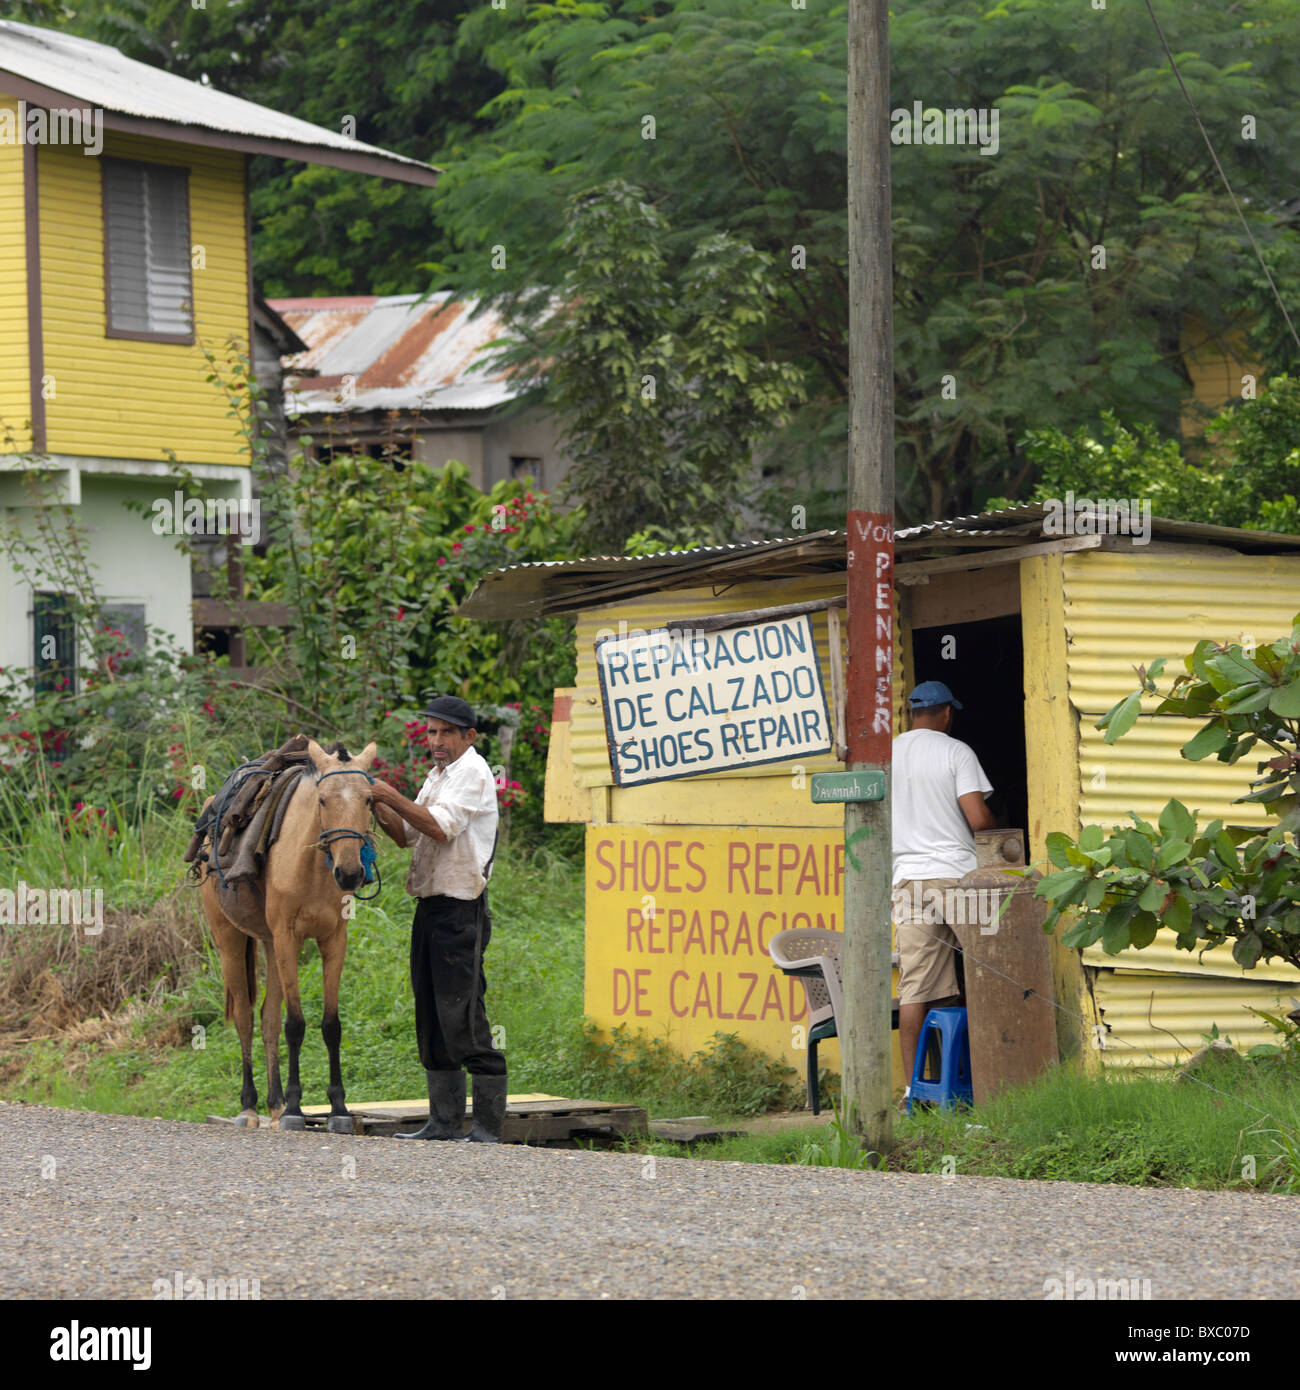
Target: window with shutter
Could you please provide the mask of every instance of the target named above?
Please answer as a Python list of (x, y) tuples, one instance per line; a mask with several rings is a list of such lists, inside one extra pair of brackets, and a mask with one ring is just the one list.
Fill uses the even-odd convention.
[(191, 258), (189, 220), (188, 172), (185, 168), (102, 159), (107, 315), (107, 337), (193, 344)]

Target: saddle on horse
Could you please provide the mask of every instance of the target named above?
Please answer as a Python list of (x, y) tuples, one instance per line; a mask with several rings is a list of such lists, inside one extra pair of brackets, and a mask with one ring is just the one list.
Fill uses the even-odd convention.
[[(227, 884), (253, 880), (259, 875), (267, 853), (278, 836), (291, 794), (303, 774), (312, 770), (307, 737), (299, 733), (285, 742), (281, 747), (235, 769), (199, 815), (183, 861), (190, 864), (189, 879), (197, 882), (206, 863)], [(341, 751), (343, 746), (337, 743), (324, 751)]]

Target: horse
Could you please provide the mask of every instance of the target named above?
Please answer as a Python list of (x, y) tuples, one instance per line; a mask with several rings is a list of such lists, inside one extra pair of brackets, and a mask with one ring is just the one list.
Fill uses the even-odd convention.
[[(225, 886), (211, 861), (201, 875), (201, 901), (220, 957), (226, 992), (225, 1019), (234, 1020), (241, 1046), (243, 1077), (237, 1126), (256, 1127), (260, 1124), (251, 1058), (252, 1027), (257, 988), (257, 944), (262, 943), (267, 969), (266, 992), (261, 1011), (261, 1032), (267, 1058), (268, 1104), (273, 1129), (304, 1130), (298, 1058), (306, 1027), (299, 993), (298, 967), (301, 947), (309, 936), (317, 942), (323, 969), (323, 1012), (321, 1031), (329, 1056), (329, 1133), (353, 1133), (340, 1071), (338, 996), (347, 940), (348, 899), (367, 878), (362, 846), (375, 850), (370, 828), (372, 809), (370, 768), (378, 749), (373, 741), (354, 759), (339, 745), (329, 754), (313, 740), (306, 742), (311, 764), (291, 793), (278, 837), (270, 848), (258, 880)], [(278, 1049), (282, 998), (287, 1010), (284, 1025), (289, 1054), (288, 1088), (282, 1092)]]

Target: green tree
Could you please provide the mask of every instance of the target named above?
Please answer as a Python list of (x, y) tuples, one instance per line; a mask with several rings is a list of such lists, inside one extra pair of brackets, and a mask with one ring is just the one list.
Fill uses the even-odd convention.
[[(1033, 480), (1019, 441), (1026, 429), (1097, 427), (1103, 410), (1174, 433), (1190, 388), (1179, 350), (1184, 318), (1194, 309), (1216, 334), (1226, 334), (1250, 308), (1263, 314), (1259, 271), (1142, 5), (1091, 11), (1048, 0), (916, 0), (892, 15), (893, 105), (998, 109), (999, 150), (986, 156), (975, 145), (896, 144), (893, 162), (897, 424), (901, 519), (915, 521), (968, 509), (990, 491), (1017, 494)], [(842, 466), (846, 429), (847, 326), (844, 5), (795, 10), (784, 0), (559, 0), (502, 11), (477, 6), (461, 23), (461, 43), (502, 75), (505, 89), (485, 108), (494, 126), (440, 148), (439, 222), (452, 241), (442, 284), (489, 294), (558, 283), (569, 268), (560, 242), (568, 197), (601, 178), (625, 175), (672, 224), (666, 262), (680, 267), (704, 237), (727, 230), (771, 255), (781, 268), (770, 353), (808, 369), (809, 397), (772, 458), (807, 488)], [(1297, 186), (1299, 72), (1288, 52), (1300, 8), (1294, 0), (1260, 0), (1230, 8), (1156, 3), (1187, 83), (1282, 286), (1300, 266), (1298, 238), (1275, 215)], [(1273, 372), (1289, 367), (1293, 345), (1269, 318), (1254, 345)], [(1243, 112), (1255, 117), (1254, 138), (1244, 138)]]
[(586, 505), (583, 539), (591, 547), (621, 551), (629, 535), (652, 528), (717, 541), (731, 540), (743, 524), (738, 505), (757, 444), (770, 427), (782, 423), (801, 396), (800, 371), (760, 350), (775, 295), (769, 257), (723, 233), (702, 240), (676, 276), (669, 273), (664, 246), (670, 228), (640, 190), (617, 179), (604, 186), (580, 191), (570, 201), (559, 249), (569, 267), (546, 310), (540, 294), (521, 296), (516, 306), (516, 342), (500, 359), (530, 380), (544, 379), (543, 398), (564, 425), (560, 445), (571, 461), (565, 489)]
[(1194, 762), (1211, 756), (1234, 765), (1259, 745), (1276, 755), (1257, 764), (1258, 776), (1237, 802), (1264, 804), (1277, 823), (1264, 831), (1230, 827), (1217, 818), (1203, 828), (1180, 801), (1169, 800), (1154, 827), (1131, 812), (1132, 826), (1105, 831), (1098, 825), (1084, 826), (1077, 841), (1058, 831), (1046, 837), (1053, 869), (1035, 889), (1050, 904), (1044, 928), (1050, 932), (1065, 915), (1074, 919), (1062, 938), (1067, 946), (1083, 947), (1099, 942), (1108, 954), (1150, 945), (1163, 925), (1175, 933), (1178, 948), (1193, 952), (1231, 941), (1233, 958), (1244, 968), (1275, 958), (1300, 968), (1300, 850), (1296, 838), (1300, 809), (1300, 618), (1297, 614), (1290, 634), (1255, 650), (1203, 640), (1184, 659), (1184, 668), (1162, 694), (1155, 682), (1166, 666), (1163, 658), (1138, 671), (1141, 687), (1120, 701), (1097, 723), (1110, 744), (1133, 728), (1145, 697), (1161, 697), (1154, 713), (1206, 721), (1180, 752)]
[[(1300, 535), (1300, 380), (1284, 376), (1272, 379), (1259, 397), (1235, 404), (1218, 415), (1206, 428), (1216, 450), (1196, 461), (1186, 458), (1182, 439), (1163, 436), (1150, 424), (1126, 428), (1112, 412), (1105, 412), (1100, 430), (1081, 428), (1071, 436), (1060, 430), (1028, 431), (1022, 446), (1039, 479), (1028, 501), (1063, 497), (1068, 490), (1080, 496), (1147, 499), (1155, 516)], [(984, 502), (990, 508), (1009, 505), (1011, 498), (995, 497)]]
[[(359, 140), (430, 162), (435, 146), (458, 140), (475, 128), (479, 109), (502, 83), (457, 41), (462, 0), (333, 0), (327, 5), (307, 5), (298, 0), (213, 0), (199, 8), (187, 0), (81, 0), (66, 26), (83, 35), (111, 43), (138, 60), (336, 131), (349, 130)], [(426, 263), (435, 244), (433, 190), (294, 161), (257, 156), (251, 166), (255, 272), (259, 288), (268, 295), (417, 293), (428, 286)]]

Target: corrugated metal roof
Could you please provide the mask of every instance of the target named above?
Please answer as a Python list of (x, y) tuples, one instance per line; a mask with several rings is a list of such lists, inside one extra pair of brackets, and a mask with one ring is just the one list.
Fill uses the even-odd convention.
[(310, 348), (306, 353), (284, 359), (288, 380), (285, 407), (293, 414), (316, 416), (371, 411), (438, 412), (488, 410), (511, 401), (522, 389), (502, 369), (487, 366), (482, 354), (507, 333), (505, 322), (490, 307), (474, 318), (478, 300), (456, 300), (446, 292), (425, 299), (418, 295), (374, 297), (272, 300), (272, 305)]
[[(328, 151), (337, 156), (365, 156), (388, 167), (389, 176), (433, 185), (438, 171), (426, 163), (348, 138), (341, 134), (131, 59), (111, 46), (66, 33), (0, 19), (0, 89), (14, 88), (12, 94), (24, 98), (23, 81), (70, 99), (69, 103), (143, 120), (300, 147), (304, 161), (333, 163), (332, 159), (313, 161), (313, 153)], [(21, 81), (6, 84), (6, 73)]]
[[(463, 616), (492, 619), (534, 616), (582, 607), (584, 591), (592, 591), (591, 606), (608, 601), (608, 585), (625, 574), (627, 582), (622, 598), (680, 585), (685, 581), (676, 571), (692, 571), (700, 584), (719, 577), (713, 570), (746, 569), (767, 550), (771, 561), (758, 559), (759, 570), (745, 577), (780, 578), (799, 573), (844, 570), (847, 533), (835, 529), (798, 536), (668, 552), (648, 557), (600, 556), (564, 561), (526, 562), (487, 573), (457, 612)], [(1042, 502), (900, 529), (894, 534), (898, 561), (916, 560), (933, 551), (946, 555), (1054, 540), (1057, 536), (1042, 529), (1047, 509)], [(1300, 551), (1300, 537), (1151, 517), (1152, 537), (1186, 543), (1195, 541), (1247, 551)], [(798, 547), (796, 568), (786, 568), (792, 547)], [(712, 568), (700, 563), (715, 558)]]

